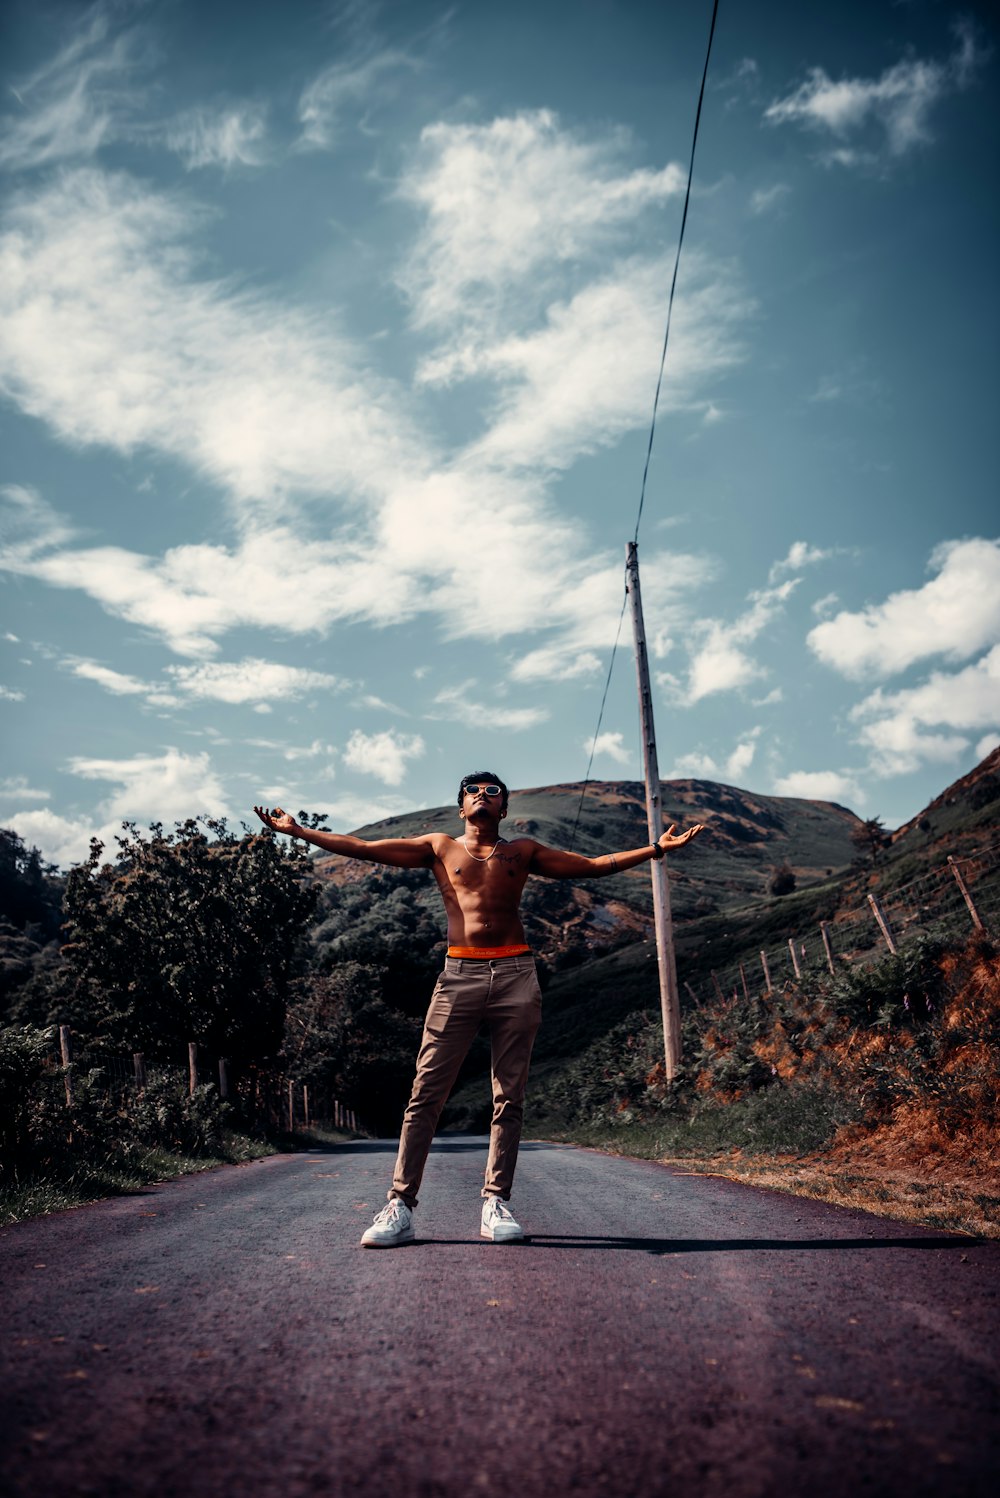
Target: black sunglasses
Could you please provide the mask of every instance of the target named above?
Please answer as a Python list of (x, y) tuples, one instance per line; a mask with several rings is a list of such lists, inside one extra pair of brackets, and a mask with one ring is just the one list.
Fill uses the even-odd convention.
[(474, 795), (482, 793), (491, 798), (497, 797), (502, 795), (502, 788), (498, 785), (493, 783), (485, 784), (465, 783), (463, 787), (464, 793)]

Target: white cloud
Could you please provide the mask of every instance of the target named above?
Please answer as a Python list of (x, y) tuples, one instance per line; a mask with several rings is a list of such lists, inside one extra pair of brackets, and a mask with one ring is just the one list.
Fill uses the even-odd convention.
[(776, 794), (810, 800), (829, 801), (844, 805), (864, 806), (866, 797), (851, 772), (829, 771), (794, 771), (775, 780), (774, 789)]
[(759, 637), (783, 611), (786, 601), (800, 580), (792, 578), (781, 584), (749, 594), (750, 608), (731, 623), (715, 619), (702, 620), (689, 627), (689, 633), (699, 640), (692, 652), (686, 687), (679, 689), (676, 677), (659, 673), (656, 680), (669, 691), (673, 699), (691, 705), (710, 695), (744, 686), (766, 674), (765, 670), (749, 653), (746, 647)]
[(811, 606), (812, 611), (816, 616), (821, 617), (830, 613), (836, 606), (839, 601), (839, 595), (835, 592), (831, 592), (815, 600)]
[(436, 124), (423, 130), (417, 160), (400, 185), (400, 195), (423, 211), (425, 226), (400, 281), (411, 300), (418, 327), (451, 326), (460, 315), (477, 324), (492, 323), (501, 300), (516, 288), (536, 305), (543, 303), (553, 268), (582, 260), (612, 243), (621, 226), (633, 220), (643, 210), (683, 191), (686, 178), (680, 165), (624, 172), (618, 163), (627, 142), (622, 134), (591, 143), (560, 127), (556, 115), (542, 110), (494, 120), (489, 126)]
[(71, 759), (69, 767), (74, 774), (87, 779), (114, 783), (118, 787), (101, 805), (102, 815), (117, 822), (123, 820), (170, 822), (204, 814), (215, 816), (229, 815), (222, 784), (211, 766), (208, 754), (186, 754), (170, 747), (161, 755), (141, 755), (125, 761), (78, 756)]
[[(4, 820), (29, 846), (38, 847), (45, 860), (65, 868), (88, 857), (90, 838), (98, 834), (94, 823), (86, 818), (72, 818), (59, 815), (47, 807), (34, 810), (21, 811)], [(108, 837), (114, 834), (108, 829)], [(120, 830), (116, 823), (114, 830)]]
[(27, 413), (44, 421), (66, 442), (130, 452), (140, 445), (174, 456), (213, 479), (246, 507), (282, 511), (290, 493), (370, 497), (385, 490), (400, 464), (422, 471), (421, 443), (413, 437), (403, 403), (389, 381), (366, 375), (357, 352), (336, 330), (336, 313), (328, 306), (313, 313), (277, 304), (263, 294), (202, 276), (187, 241), (207, 216), (183, 197), (152, 193), (132, 179), (81, 168), (63, 175), (10, 206), (0, 236), (0, 387)]
[(191, 756), (170, 748), (160, 755), (144, 755), (124, 760), (77, 757), (70, 760), (69, 769), (82, 778), (110, 783), (116, 788), (98, 804), (92, 817), (63, 817), (48, 808), (18, 812), (7, 821), (28, 843), (38, 846), (46, 858), (65, 867), (88, 856), (90, 839), (97, 836), (113, 853), (113, 839), (125, 820), (146, 824), (160, 820), (166, 825), (198, 815), (227, 816), (229, 811), (223, 789), (206, 753)]
[(179, 117), (165, 128), (165, 137), (168, 147), (180, 155), (189, 170), (217, 166), (227, 171), (239, 166), (260, 166), (265, 159), (261, 148), (266, 134), (266, 109), (261, 105), (250, 103), (212, 110), (202, 108), (194, 109)]
[(484, 703), (475, 699), (472, 694), (477, 685), (473, 678), (461, 684), (439, 691), (433, 700), (434, 707), (425, 715), (430, 718), (444, 718), (450, 721), (457, 721), (470, 728), (491, 728), (523, 731), (549, 719), (549, 709), (542, 707), (510, 707), (498, 702)]
[(84, 679), (94, 681), (112, 694), (123, 695), (148, 694), (152, 689), (148, 683), (95, 662), (70, 658), (62, 663), (75, 674)]
[[(555, 638), (527, 652), (512, 664), (509, 675), (512, 681), (565, 680), (599, 673), (607, 664), (607, 655), (614, 643), (624, 595), (624, 565), (591, 565), (575, 569), (572, 582), (567, 581), (540, 598), (538, 615), (554, 628)], [(650, 550), (642, 559), (642, 594), (647, 637), (666, 644), (671, 634), (687, 627), (691, 595), (716, 576), (717, 566), (712, 559), (694, 554)], [(625, 619), (621, 637), (628, 640), (631, 628)], [(542, 556), (557, 555), (547, 547)]]
[(5, 685), (0, 684), (0, 700), (15, 702), (19, 702), (25, 700), (25, 693), (21, 690), (9, 688)]
[(877, 689), (852, 710), (852, 719), (861, 724), (858, 741), (870, 751), (872, 772), (884, 777), (914, 771), (925, 763), (950, 763), (970, 747), (967, 732), (991, 728), (1000, 720), (1000, 645), (996, 645), (984, 658), (956, 673), (935, 672), (921, 685), (892, 693)]
[[(931, 139), (929, 119), (933, 106), (948, 93), (966, 85), (983, 56), (967, 23), (957, 24), (958, 46), (954, 54), (943, 61), (908, 58), (887, 69), (877, 79), (845, 78), (834, 82), (820, 66), (811, 69), (805, 81), (786, 97), (770, 104), (763, 117), (771, 124), (795, 123), (842, 139), (872, 123), (882, 128), (886, 150), (893, 156), (901, 156), (916, 145)], [(851, 166), (872, 157), (872, 152), (842, 147), (834, 151), (829, 159)]]
[(359, 730), (353, 732), (344, 751), (344, 761), (349, 767), (362, 773), (374, 775), (388, 785), (399, 785), (405, 777), (407, 760), (422, 757), (425, 751), (424, 740), (418, 735), (398, 735), (392, 729), (367, 736)]
[(980, 538), (943, 544), (934, 551), (930, 561), (937, 574), (921, 588), (894, 593), (884, 602), (857, 612), (844, 611), (814, 627), (808, 636), (809, 646), (824, 663), (855, 678), (869, 672), (886, 676), (934, 654), (958, 661), (993, 643), (1000, 635), (1000, 542)]
[(750, 730), (743, 739), (736, 744), (724, 761), (718, 762), (709, 752), (698, 750), (678, 757), (674, 762), (668, 778), (688, 778), (722, 779), (727, 782), (736, 782), (749, 770), (754, 760), (761, 729), (758, 725)]
[(633, 762), (633, 753), (624, 745), (622, 732), (607, 731), (598, 735), (592, 740), (585, 740), (583, 744), (584, 751), (589, 754), (593, 750), (594, 759), (604, 754), (625, 767)]
[(975, 751), (979, 760), (986, 758), (996, 747), (1000, 746), (1000, 731), (994, 730), (979, 740), (975, 747)]
[[(586, 286), (568, 301), (550, 304), (541, 329), (488, 342), (470, 341), (423, 365), (424, 378), (449, 384), (456, 377), (488, 374), (501, 382), (496, 421), (471, 450), (476, 457), (505, 465), (562, 467), (648, 421), (661, 348), (664, 295), (669, 285), (668, 261), (635, 260), (617, 263), (609, 275)], [(737, 330), (750, 314), (751, 304), (740, 294), (731, 273), (690, 257), (684, 287), (675, 303), (668, 368), (661, 398), (661, 412), (690, 408), (703, 384), (743, 358)]]
[(16, 635), (9, 631), (4, 633), (3, 638), (7, 641), (13, 643), (20, 643), (20, 638)]

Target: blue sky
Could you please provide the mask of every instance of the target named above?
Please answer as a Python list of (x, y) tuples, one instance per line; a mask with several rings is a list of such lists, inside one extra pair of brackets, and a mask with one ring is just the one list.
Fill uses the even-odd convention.
[[(459, 773), (490, 766), (517, 787), (584, 777), (622, 595), (624, 548), (634, 525), (710, 6), (615, 3), (456, 5), (8, 4), (3, 7), (0, 247), (0, 708), (5, 726), (0, 820), (65, 865), (124, 818), (167, 821), (202, 812), (247, 818), (255, 800), (328, 812), (335, 829), (450, 798)], [(839, 801), (898, 825), (1000, 740), (1000, 545), (997, 538), (997, 30), (990, 7), (875, 0), (829, 7), (721, 4), (639, 550), (662, 772)], [(598, 778), (641, 776), (631, 645), (625, 636), (593, 765)]]

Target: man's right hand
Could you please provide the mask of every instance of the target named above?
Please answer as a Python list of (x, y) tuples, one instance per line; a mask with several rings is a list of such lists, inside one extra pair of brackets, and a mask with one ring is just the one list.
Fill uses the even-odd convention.
[(279, 807), (272, 809), (255, 806), (254, 810), (264, 825), (274, 831), (291, 835), (300, 834), (302, 830), (292, 816)]

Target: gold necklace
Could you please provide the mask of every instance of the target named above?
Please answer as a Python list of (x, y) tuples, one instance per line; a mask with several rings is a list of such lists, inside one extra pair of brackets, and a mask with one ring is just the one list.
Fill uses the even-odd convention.
[(499, 838), (490, 853), (486, 858), (480, 858), (471, 852), (468, 848), (466, 837), (463, 836), (462, 842), (469, 857), (476, 861), (484, 863), (489, 861), (493, 856), (503, 840)]

